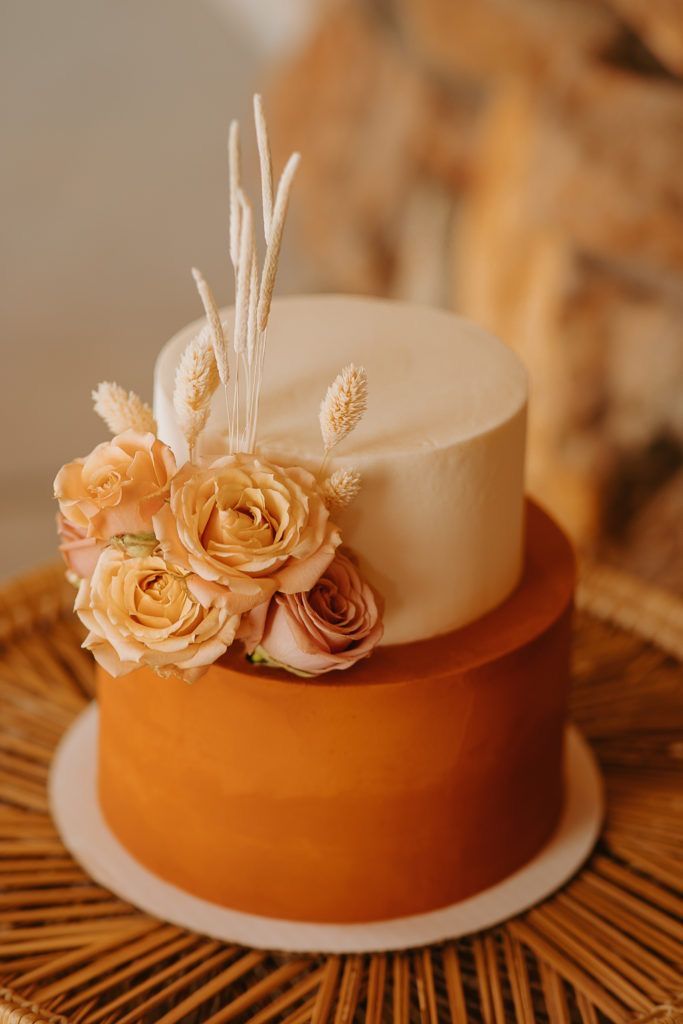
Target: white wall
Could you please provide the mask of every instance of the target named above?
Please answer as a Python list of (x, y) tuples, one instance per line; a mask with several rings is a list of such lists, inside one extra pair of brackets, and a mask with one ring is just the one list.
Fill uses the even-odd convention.
[(231, 24), (240, 23), (253, 42), (262, 52), (274, 55), (280, 55), (295, 48), (306, 36), (317, 12), (321, 9), (325, 0), (207, 0), (218, 13), (228, 19)]

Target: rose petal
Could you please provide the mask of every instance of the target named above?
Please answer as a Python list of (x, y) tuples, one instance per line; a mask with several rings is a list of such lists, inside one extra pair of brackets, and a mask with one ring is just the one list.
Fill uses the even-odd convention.
[(266, 601), (250, 610), (246, 615), (243, 615), (237, 632), (236, 639), (241, 640), (244, 645), (247, 654), (252, 654), (255, 649), (261, 642), (266, 626), (267, 618), (271, 603), (270, 601)]
[(311, 556), (303, 560), (291, 559), (288, 564), (278, 571), (279, 590), (286, 594), (291, 594), (305, 592), (311, 590), (332, 562), (337, 547), (341, 542), (341, 536), (339, 531), (336, 527), (330, 526), (323, 545)]
[[(310, 593), (277, 594), (270, 605), (260, 645), (270, 658), (294, 670), (315, 675), (338, 669), (346, 669), (370, 654), (383, 635), (381, 607), (369, 585), (362, 580), (356, 567), (342, 552), (337, 552), (333, 561)], [(335, 608), (344, 604), (346, 609), (340, 622)]]

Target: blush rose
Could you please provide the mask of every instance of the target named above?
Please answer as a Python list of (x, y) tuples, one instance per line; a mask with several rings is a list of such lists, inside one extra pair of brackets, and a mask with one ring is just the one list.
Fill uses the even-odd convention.
[(345, 554), (339, 552), (311, 590), (306, 593), (276, 594), (270, 603), (254, 610), (243, 621), (239, 635), (250, 653), (256, 652), (256, 660), (266, 660), (304, 675), (317, 675), (337, 669), (347, 669), (371, 653), (383, 636), (382, 611), (380, 600), (367, 582), (363, 580), (354, 562)]
[(106, 542), (87, 536), (86, 532), (82, 527), (78, 527), (68, 521), (61, 512), (57, 514), (57, 528), (60, 540), (59, 549), (69, 572), (79, 579), (89, 578), (93, 572), (99, 556), (106, 546)]

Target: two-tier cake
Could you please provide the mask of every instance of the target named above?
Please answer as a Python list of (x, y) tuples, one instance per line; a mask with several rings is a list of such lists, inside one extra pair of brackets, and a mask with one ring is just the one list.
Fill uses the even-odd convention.
[[(527, 383), (523, 366), (504, 344), (457, 316), (406, 304), (352, 297), (298, 297), (267, 303), (267, 355), (262, 303), (269, 256), (259, 290), (250, 210), (243, 199), (232, 246), (237, 282), (237, 308), (218, 313), (202, 277), (196, 275), (208, 315), (171, 339), (156, 362), (153, 415), (136, 397), (103, 385), (95, 397), (115, 439), (63, 469), (57, 479), (65, 557), (80, 583), (76, 607), (89, 632), (86, 643), (100, 663), (99, 799), (110, 829), (136, 858), (162, 878), (222, 906), (270, 917), (317, 922), (363, 922), (410, 915), (449, 905), (500, 881), (531, 859), (553, 834), (563, 807), (563, 756), (574, 567), (570, 546), (558, 527), (523, 494)], [(268, 250), (276, 233), (279, 193), (264, 204)]]

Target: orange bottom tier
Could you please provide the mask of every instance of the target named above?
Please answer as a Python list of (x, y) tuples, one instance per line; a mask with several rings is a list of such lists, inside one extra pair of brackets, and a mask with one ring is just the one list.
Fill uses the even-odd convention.
[(563, 801), (562, 754), (566, 708), (574, 563), (569, 543), (549, 518), (531, 503), (528, 508), (526, 565), (520, 586), (504, 604), (472, 625), (431, 641), (378, 649), (371, 658), (352, 669), (309, 681), (248, 665), (236, 654), (192, 685), (142, 670), (117, 681), (100, 672), (99, 795), (108, 825), (131, 853), (158, 875), (195, 894), (234, 909), (274, 917), (322, 922), (361, 922), (425, 912), (465, 898), (502, 879), (529, 860), (547, 840), (557, 824)]

